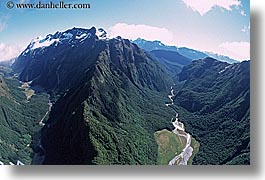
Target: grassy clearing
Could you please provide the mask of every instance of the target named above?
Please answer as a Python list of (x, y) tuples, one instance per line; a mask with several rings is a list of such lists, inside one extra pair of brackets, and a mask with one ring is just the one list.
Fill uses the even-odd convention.
[(25, 91), (25, 95), (28, 102), (32, 96), (35, 95), (35, 91), (31, 89), (30, 88), (29, 83), (28, 82), (24, 82), (24, 84), (23, 82), (20, 88), (24, 90)]
[(35, 93), (35, 91), (31, 89), (27, 89), (26, 88), (25, 93), (27, 100), (29, 100)]
[[(178, 136), (172, 132), (164, 129), (165, 130), (159, 131), (158, 130), (155, 134), (155, 138), (158, 145), (158, 153), (157, 164), (160, 165), (168, 165), (169, 161), (173, 159), (176, 155), (181, 153), (182, 149), (184, 148), (186, 144), (186, 140), (184, 137), (180, 136)], [(193, 153), (191, 157), (188, 162), (188, 165), (191, 165), (193, 160), (194, 156), (198, 153), (200, 144), (193, 138), (192, 137), (191, 146), (193, 149)], [(184, 136), (184, 133), (180, 133), (183, 134)]]
[(155, 134), (155, 138), (158, 145), (158, 155), (157, 164), (160, 165), (168, 165), (169, 161), (175, 157), (176, 156), (176, 152), (179, 153), (181, 152), (184, 147), (183, 147), (178, 136), (172, 132), (167, 130), (163, 130), (161, 131), (157, 131)]

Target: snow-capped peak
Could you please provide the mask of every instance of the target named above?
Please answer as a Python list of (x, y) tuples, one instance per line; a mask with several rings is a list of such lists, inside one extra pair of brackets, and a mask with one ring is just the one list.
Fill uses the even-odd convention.
[(97, 35), (99, 39), (107, 39), (108, 37), (107, 38), (107, 33), (103, 28), (99, 28), (98, 30), (97, 28), (96, 35)]
[(30, 44), (30, 49), (33, 50), (39, 48), (47, 47), (51, 45), (56, 42), (59, 42), (59, 39), (52, 39), (51, 35), (47, 35), (46, 38), (43, 38), (40, 36), (32, 40)]
[(81, 43), (82, 44), (88, 39), (92, 38), (93, 37), (96, 39), (107, 39), (107, 32), (102, 28), (96, 29), (97, 28), (93, 27), (90, 29), (76, 28), (70, 29), (64, 32), (59, 32), (59, 31), (52, 35), (53, 34), (49, 34), (45, 37), (40, 36), (32, 40), (28, 47), (23, 51), (22, 55), (25, 56), (29, 52), (36, 49), (43, 49), (52, 45), (55, 45), (55, 47), (60, 44), (65, 45), (69, 44), (72, 48), (73, 47), (77, 44)]

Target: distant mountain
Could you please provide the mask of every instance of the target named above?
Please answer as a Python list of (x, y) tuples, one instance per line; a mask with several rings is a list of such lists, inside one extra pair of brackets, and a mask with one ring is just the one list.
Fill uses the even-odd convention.
[(159, 41), (149, 41), (142, 39), (139, 38), (136, 40), (132, 42), (138, 45), (138, 46), (147, 51), (158, 50), (165, 50), (178, 52), (180, 54), (190, 59), (195, 60), (203, 59), (207, 57), (211, 57), (223, 62), (227, 62), (231, 64), (236, 63), (240, 62), (239, 61), (232, 59), (226, 56), (216, 54), (208, 52), (203, 52), (185, 47), (168, 46), (164, 44)]
[(176, 51), (177, 51), (177, 47), (173, 46), (168, 46), (164, 44), (160, 41), (149, 41), (139, 38), (135, 40), (134, 39), (133, 43), (137, 44), (139, 47), (147, 51), (159, 50)]
[(15, 60), (15, 58), (10, 60), (5, 61), (1, 61), (0, 64), (0, 66), (2, 66), (10, 68), (14, 62)]
[(204, 59), (204, 58), (208, 57), (208, 55), (204, 53), (197, 50), (192, 49), (184, 47), (179, 47), (177, 51), (179, 53), (182, 55), (191, 59), (194, 60)]
[(184, 66), (189, 64), (193, 61), (192, 60), (174, 51), (162, 50), (152, 50), (150, 53), (162, 64), (166, 66), (170, 73), (171, 71), (172, 75), (173, 76), (179, 73), (183, 67)]
[(18, 73), (20, 81), (32, 81), (31, 85), (40, 87), (50, 94), (54, 102), (49, 118), (43, 130), (41, 141), (45, 151), (45, 157), (44, 164), (156, 164), (157, 158), (157, 146), (154, 135), (157, 130), (171, 127), (171, 109), (166, 107), (164, 103), (167, 99), (167, 93), (173, 82), (168, 72), (159, 62), (143, 51), (136, 45), (125, 39), (119, 37), (112, 39), (101, 38), (98, 34), (95, 27), (88, 29), (76, 28), (46, 36), (44, 39), (35, 39), (17, 59), (13, 66), (14, 71)]
[(231, 64), (221, 62), (211, 58), (195, 61), (189, 65), (184, 67), (182, 71), (179, 75), (179, 81), (174, 87), (174, 91), (176, 95), (173, 102), (178, 106), (178, 111), (181, 116), (181, 120), (185, 123), (187, 131), (191, 133), (200, 143), (200, 150), (194, 159), (194, 164), (250, 164), (250, 89), (250, 61), (245, 61), (241, 63)]
[(230, 64), (239, 63), (239, 61), (232, 59), (227, 56), (220, 55), (215, 53), (206, 52), (206, 53), (208, 56), (223, 62), (226, 62)]
[(173, 51), (159, 50), (154, 50), (150, 52), (156, 56), (156, 57), (165, 59), (170, 62), (173, 63), (177, 63), (181, 65), (187, 65), (191, 63), (192, 61), (192, 60), (178, 53)]

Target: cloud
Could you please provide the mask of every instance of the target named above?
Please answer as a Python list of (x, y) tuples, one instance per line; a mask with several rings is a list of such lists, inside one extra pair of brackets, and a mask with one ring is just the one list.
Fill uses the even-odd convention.
[(7, 8), (3, 8), (1, 7), (2, 5), (1, 3), (4, 3), (4, 1), (2, 2), (1, 0), (0, 4), (0, 32), (2, 32), (2, 31), (7, 29), (8, 25), (8, 20), (9, 22), (10, 16), (9, 11), (5, 11), (8, 9)]
[(220, 50), (220, 54), (226, 55), (234, 59), (242, 61), (245, 60), (250, 60), (250, 44), (249, 42), (245, 42), (241, 41), (239, 42), (225, 42), (219, 45)]
[(7, 23), (6, 23), (8, 19), (8, 17), (9, 16), (0, 14), (0, 32), (1, 32), (7, 27)]
[(245, 33), (249, 33), (250, 31), (250, 22), (248, 26), (245, 26), (240, 30)]
[(242, 10), (241, 9), (240, 14), (243, 16), (247, 16), (245, 12)]
[(0, 32), (2, 32), (6, 27), (6, 23), (2, 22), (0, 22)]
[(162, 28), (145, 25), (139, 25), (131, 24), (131, 25), (124, 23), (119, 23), (110, 27), (108, 31), (110, 38), (121, 36), (121, 37), (133, 40), (140, 38), (151, 41), (158, 40), (162, 42), (167, 45), (172, 45), (182, 47), (182, 46), (195, 49), (202, 51), (206, 51), (216, 53), (222, 55), (228, 56), (231, 58), (241, 61), (250, 59), (250, 42), (225, 42), (219, 45), (214, 43), (210, 44), (201, 44), (181, 36), (174, 36), (172, 32), (166, 28)]
[(186, 5), (186, 6), (190, 8), (194, 11), (199, 13), (202, 16), (206, 14), (206, 13), (210, 11), (215, 7), (219, 7), (225, 9), (229, 11), (232, 11), (232, 7), (237, 7), (241, 6), (241, 1), (239, 0), (182, 0)]
[(15, 45), (10, 45), (2, 43), (0, 43), (0, 61), (10, 60), (11, 59), (16, 57), (22, 52), (23, 48), (21, 46)]
[(174, 43), (174, 36), (172, 32), (165, 28), (162, 28), (145, 25), (139, 25), (122, 23), (118, 23), (113, 26), (110, 27), (108, 32), (109, 32), (110, 37), (112, 37), (121, 36), (121, 37), (129, 39), (134, 40), (138, 38), (142, 38), (146, 40), (154, 41), (155, 40), (159, 40), (164, 43), (170, 45)]

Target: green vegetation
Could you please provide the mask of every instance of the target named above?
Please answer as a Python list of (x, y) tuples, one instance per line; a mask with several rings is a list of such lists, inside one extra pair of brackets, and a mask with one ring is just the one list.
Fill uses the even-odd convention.
[[(158, 153), (159, 148), (154, 137), (155, 132), (165, 129), (173, 130), (170, 120), (176, 112), (164, 105), (168, 101), (167, 94), (173, 83), (172, 74), (176, 74), (184, 64), (171, 68), (167, 68), (128, 40), (119, 37), (106, 41), (97, 39), (95, 27), (88, 30), (75, 28), (67, 31), (73, 34), (88, 33), (92, 35), (84, 41), (74, 46), (66, 42), (52, 48), (36, 49), (25, 56), (20, 56), (13, 65), (14, 71), (20, 74), (20, 81), (31, 81), (35, 87), (42, 88), (49, 93), (54, 104), (46, 124), (40, 133), (38, 124), (40, 120), (48, 110), (48, 101), (46, 95), (36, 93), (27, 103), (24, 91), (17, 88), (20, 84), (12, 85), (15, 81), (9, 82), (7, 87), (3, 82), (0, 89), (2, 93), (0, 117), (2, 128), (1, 143), (4, 148), (0, 152), (6, 155), (3, 159), (17, 158), (21, 148), (17, 145), (20, 139), (23, 147), (29, 143), (29, 139), (33, 139), (32, 147), (34, 148), (40, 137), (45, 153), (44, 164), (150, 164), (165, 163), (175, 150), (179, 148), (176, 137), (169, 133), (167, 137), (170, 141), (163, 141), (159, 144), (169, 148), (164, 154)], [(180, 119), (185, 125), (186, 129), (196, 140), (192, 140), (195, 156), (188, 164), (249, 164), (250, 145), (249, 124), (249, 107), (250, 101), (249, 78), (249, 62), (244, 62), (239, 64), (231, 65), (208, 58), (204, 60), (195, 61), (191, 65), (185, 66), (178, 76), (174, 76), (175, 80), (174, 92), (175, 96), (174, 103)], [(176, 55), (168, 57), (163, 54), (164, 65), (172, 66)], [(21, 156), (26, 163), (31, 159), (25, 158), (31, 151), (27, 150)], [(13, 154), (6, 152), (8, 146), (12, 150)], [(32, 95), (33, 91), (27, 92), (28, 96)], [(39, 150), (39, 154), (43, 154), (43, 150)], [(60, 36), (57, 32), (54, 36)]]
[(153, 135), (157, 130), (171, 127), (170, 120), (174, 112), (165, 106), (165, 102), (167, 101), (167, 93), (160, 93), (143, 87), (140, 92), (126, 77), (113, 76), (106, 68), (104, 71), (108, 77), (105, 77), (106, 82), (100, 83), (100, 79), (95, 79), (95, 83), (97, 86), (97, 92), (93, 95), (98, 98), (99, 102), (94, 104), (95, 103), (89, 104), (92, 100), (90, 96), (87, 101), (87, 105), (85, 107), (85, 118), (89, 119), (87, 123), (90, 128), (90, 136), (95, 138), (92, 142), (99, 153), (94, 162), (97, 164), (155, 164), (157, 157), (157, 145)]
[(197, 142), (195, 138), (192, 138), (191, 142), (191, 146), (193, 149), (193, 153), (188, 162), (188, 165), (192, 165), (193, 160), (195, 156), (199, 151), (200, 145), (198, 141)]
[(185, 144), (182, 144), (180, 141), (179, 137), (175, 134), (174, 133), (167, 130), (163, 130), (161, 131), (157, 131), (155, 134), (156, 141), (158, 145), (158, 153), (157, 164), (160, 165), (168, 165), (169, 161), (173, 159), (176, 155), (182, 152), (182, 150), (185, 146)]
[(23, 90), (19, 88), (21, 85), (18, 80), (12, 77), (4, 77), (3, 69), (0, 73), (0, 130), (0, 160), (6, 164), (10, 162), (16, 163), (17, 159), (26, 164), (30, 164), (32, 159), (32, 145), (33, 147), (32, 140), (34, 136), (40, 129), (38, 122), (46, 112), (48, 108), (48, 99), (47, 95), (43, 94), (37, 94), (31, 98), (29, 102), (27, 102), (26, 97)]
[[(46, 145), (47, 152), (51, 151), (52, 162), (58, 159), (62, 164), (70, 162), (74, 164), (151, 164), (156, 164), (157, 154), (157, 145), (153, 135), (157, 130), (165, 128), (172, 128), (169, 121), (174, 113), (171, 109), (165, 106), (164, 103), (167, 100), (166, 93), (162, 97), (157, 92), (146, 89), (146, 94), (142, 94), (132, 86), (125, 91), (121, 89), (117, 91), (115, 86), (109, 86), (108, 88), (100, 87), (96, 88), (92, 96), (88, 97), (81, 107), (77, 101), (69, 99), (61, 104), (55, 104), (54, 107), (58, 107), (58, 112), (53, 111), (49, 122), (54, 122), (54, 118), (62, 120), (66, 122), (65, 126), (58, 126), (56, 130), (48, 129), (43, 138)], [(66, 154), (79, 154), (79, 150), (86, 146), (84, 141), (75, 139), (74, 147), (68, 148), (73, 137), (82, 137), (82, 133), (89, 134), (88, 142), (91, 141), (91, 149), (95, 149), (96, 153), (95, 157), (86, 161), (86, 158), (78, 159), (70, 159)], [(64, 151), (71, 150), (71, 152), (57, 154), (57, 150), (53, 145), (54, 141), (50, 141), (50, 136), (57, 140)], [(71, 126), (78, 127), (79, 131), (67, 131), (62, 128)], [(78, 100), (83, 93), (77, 91), (75, 95), (68, 95)], [(66, 114), (61, 113), (64, 107), (74, 109)], [(60, 140), (62, 131), (64, 132), (64, 136), (69, 137), (69, 139)], [(99, 87), (101, 83), (94, 83)], [(61, 125), (62, 121), (55, 122)], [(53, 147), (51, 150), (47, 148)]]
[(250, 163), (250, 90), (250, 76), (249, 72), (250, 68), (250, 62), (244, 62), (231, 65), (211, 59), (196, 61), (190, 65), (185, 67), (179, 76), (181, 82), (176, 84), (174, 88), (176, 95), (174, 101), (177, 107), (177, 111), (179, 112), (180, 120), (184, 122), (186, 129), (196, 140), (200, 142), (200, 149), (198, 153), (194, 158), (193, 164), (248, 164)]
[[(158, 130), (172, 127), (170, 120), (174, 115), (174, 111), (164, 105), (168, 101), (167, 94), (173, 82), (166, 70), (163, 69), (146, 54), (128, 40), (118, 39), (111, 39), (106, 46), (106, 41), (98, 41), (96, 48), (90, 51), (83, 51), (86, 53), (85, 60), (79, 59), (81, 65), (74, 68), (63, 62), (73, 61), (70, 56), (65, 56), (60, 59), (61, 64), (72, 70), (75, 80), (68, 79), (65, 81), (62, 76), (60, 83), (70, 87), (67, 91), (60, 84), (57, 91), (64, 96), (59, 97), (54, 105), (47, 123), (51, 128), (45, 127), (42, 134), (42, 140), (46, 153), (45, 164), (156, 164), (157, 156), (157, 145), (153, 135)], [(43, 88), (52, 89), (57, 88), (58, 83), (48, 85), (42, 84)], [(43, 72), (48, 71), (52, 74), (56, 74), (53, 69), (56, 71), (56, 67), (49, 69), (44, 69)], [(56, 62), (53, 60), (50, 66), (55, 66)], [(67, 77), (67, 72), (63, 75)], [(88, 55), (90, 58), (86, 60)]]
[[(185, 148), (186, 142), (184, 141), (180, 142), (180, 137), (175, 134), (172, 132), (165, 129), (161, 131), (157, 131), (155, 134), (155, 138), (158, 145), (158, 151), (157, 164), (160, 165), (168, 165), (170, 160), (171, 160), (176, 156), (181, 153), (184, 148)], [(191, 146), (193, 149), (193, 153), (188, 162), (188, 165), (191, 165), (194, 157), (198, 152), (199, 150), (199, 143), (193, 138), (192, 137)]]

